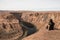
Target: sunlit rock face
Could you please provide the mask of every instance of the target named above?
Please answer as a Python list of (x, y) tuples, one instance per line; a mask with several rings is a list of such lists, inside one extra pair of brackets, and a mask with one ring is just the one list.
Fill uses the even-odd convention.
[(52, 19), (55, 24), (55, 28), (60, 29), (59, 25), (60, 23), (59, 19), (60, 21), (60, 12), (56, 11), (58, 12), (54, 12), (48, 11), (50, 12), (26, 12), (24, 13), (23, 11), (22, 19), (25, 21), (30, 22), (37, 26), (37, 29), (41, 29), (39, 28), (44, 26), (42, 25), (49, 24), (49, 20)]
[[(40, 40), (39, 38), (41, 37), (40, 34), (44, 33), (46, 30), (45, 30), (48, 25), (49, 27), (49, 20), (52, 19), (52, 21), (53, 21), (55, 25), (54, 26), (54, 30), (57, 29), (59, 30), (60, 28), (60, 12), (58, 11), (54, 12), (56, 11), (52, 12), (54, 11), (50, 11), (46, 12), (45, 10), (45, 12), (41, 11), (43, 12), (39, 11), (41, 12), (29, 11), (0, 11), (0, 40), (16, 40), (20, 39), (21, 36), (21, 39), (24, 33), (23, 32), (26, 28), (26, 27), (22, 29), (22, 26), (20, 24), (23, 23), (20, 21), (22, 21), (34, 24), (34, 25), (38, 31), (37, 32), (36, 31), (34, 35), (33, 33), (32, 36), (28, 35), (30, 36), (27, 36), (26, 40), (30, 39), (29, 40), (37, 39), (35, 40), (39, 39)], [(25, 39), (26, 38), (22, 39), (25, 40)], [(26, 25), (28, 25), (27, 23)], [(27, 28), (29, 29), (29, 27)], [(33, 28), (32, 30), (34, 30)], [(46, 29), (48, 30), (50, 29)], [(32, 28), (32, 27), (31, 26), (31, 28)], [(42, 29), (42, 27), (43, 27), (43, 28)], [(44, 30), (44, 28), (45, 28), (45, 29)], [(23, 31), (23, 29), (24, 29), (24, 30)], [(30, 31), (31, 30), (29, 30), (29, 31)], [(48, 32), (47, 31), (47, 33), (48, 33)], [(50, 32), (49, 31), (49, 33), (50, 33)], [(53, 32), (53, 34), (54, 34), (54, 33)], [(46, 35), (45, 34), (45, 36), (46, 36)], [(21, 23), (20, 23), (20, 22), (21, 22)]]
[(23, 35), (23, 31), (21, 26), (20, 26), (18, 18), (17, 20), (16, 17), (11, 14), (7, 13), (1, 13), (0, 16), (0, 40), (15, 40), (22, 36)]
[[(60, 34), (59, 30), (60, 32), (60, 12), (56, 11), (53, 12), (51, 11), (47, 12), (26, 12), (24, 13), (23, 11), (22, 19), (25, 21), (32, 23), (36, 26), (39, 31), (32, 35), (28, 37), (24, 38), (22, 39), (24, 40), (28, 40), (26, 39), (33, 40), (60, 40), (60, 38), (58, 36), (60, 36), (59, 32)], [(50, 31), (46, 31), (50, 29), (45, 30), (47, 29), (46, 28), (49, 24), (49, 20), (52, 19), (55, 25), (54, 26), (54, 30)], [(46, 35), (45, 36), (45, 34), (46, 34)], [(58, 34), (59, 35), (57, 35), (57, 34)], [(55, 35), (56, 35), (56, 36), (55, 37)]]
[[(60, 12), (59, 11), (49, 11), (47, 12), (46, 11), (44, 12), (44, 11), (40, 11), (40, 12), (38, 11), (38, 12), (35, 12), (35, 11), (0, 11), (0, 13), (1, 15), (0, 15), (1, 16), (0, 18), (1, 18), (1, 21), (3, 16), (3, 19), (7, 19), (7, 20), (12, 22), (16, 20), (16, 17), (13, 16), (12, 13), (16, 13), (17, 14), (18, 13), (20, 16), (19, 19), (26, 21), (27, 22), (33, 23), (34, 25), (37, 26), (38, 29), (40, 29), (41, 26), (45, 25), (47, 23), (48, 25), (50, 19), (52, 19), (54, 22), (55, 23), (55, 28), (60, 28), (59, 25), (60, 24)], [(11, 15), (11, 17), (8, 18), (9, 15)], [(11, 18), (12, 16), (13, 18)], [(11, 12), (13, 12), (11, 13)], [(4, 16), (4, 15), (6, 15)], [(6, 17), (6, 16), (8, 16)], [(2, 14), (1, 13), (2, 13)], [(11, 14), (10, 14), (11, 13)], [(21, 14), (21, 15), (20, 14)], [(11, 18), (11, 19), (10, 19)], [(8, 20), (9, 19), (9, 20)], [(12, 19), (13, 19), (13, 20)], [(14, 19), (15, 19), (15, 20)], [(12, 20), (12, 21), (11, 21)]]

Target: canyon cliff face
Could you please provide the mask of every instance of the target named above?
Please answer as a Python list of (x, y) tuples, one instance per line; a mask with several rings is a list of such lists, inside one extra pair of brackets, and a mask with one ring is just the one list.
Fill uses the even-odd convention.
[(11, 14), (5, 13), (0, 13), (0, 40), (13, 40), (17, 39), (17, 38), (22, 36), (23, 35), (23, 31), (21, 26), (20, 28), (19, 20), (17, 19), (16, 18), (16, 17)]
[[(47, 11), (43, 12), (45, 11), (40, 12), (30, 11), (0, 11), (0, 40), (45, 40), (44, 36), (45, 36), (46, 36), (46, 39), (47, 40), (50, 40), (48, 39), (47, 39), (48, 37), (46, 35), (49, 34), (51, 35), (51, 33), (52, 32), (53, 34), (56, 33), (56, 34), (60, 33), (59, 31), (60, 29), (60, 12), (58, 11), (51, 11), (45, 12)], [(54, 31), (51, 31), (51, 32), (49, 32), (49, 28), (50, 24), (49, 26), (50, 19), (53, 21), (54, 25)], [(45, 35), (44, 35), (45, 33), (47, 34)], [(48, 25), (48, 29), (47, 27)], [(56, 32), (57, 31), (59, 32)], [(53, 40), (54, 40), (54, 39), (53, 38)]]
[(60, 27), (59, 23), (60, 25), (59, 19), (60, 21), (60, 12), (26, 12), (22, 14), (21, 18), (25, 21), (32, 23), (38, 28), (36, 29), (41, 29), (39, 28), (44, 26), (42, 25), (49, 24), (49, 20), (52, 19), (55, 24), (55, 28), (60, 29), (59, 25)]

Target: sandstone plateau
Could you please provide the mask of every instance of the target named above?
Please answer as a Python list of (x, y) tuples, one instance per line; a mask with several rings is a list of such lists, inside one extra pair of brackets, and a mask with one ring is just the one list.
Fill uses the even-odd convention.
[[(0, 40), (60, 40), (60, 11), (0, 11)], [(52, 24), (53, 27), (54, 25), (53, 30), (49, 30), (49, 28), (52, 29), (50, 28)], [(52, 21), (53, 22), (50, 21), (51, 19)], [(54, 24), (53, 25), (53, 23), (54, 23)], [(51, 24), (51, 25), (50, 26), (50, 24)]]

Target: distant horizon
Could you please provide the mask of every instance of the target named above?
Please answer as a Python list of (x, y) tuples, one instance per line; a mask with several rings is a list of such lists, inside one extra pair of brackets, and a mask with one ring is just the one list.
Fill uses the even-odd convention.
[(0, 10), (12, 10), (17, 11), (21, 10), (32, 11), (60, 11), (60, 0), (0, 0)]
[(13, 11), (17, 12), (21, 11), (21, 12), (25, 11), (28, 12), (32, 11), (30, 12), (60, 12), (59, 10), (46, 10), (44, 11), (40, 10), (42, 11), (38, 10), (37, 11), (35, 10), (0, 10), (1, 13), (1, 11), (4, 12), (9, 11), (7, 12), (11, 11), (9, 12), (15, 12)]

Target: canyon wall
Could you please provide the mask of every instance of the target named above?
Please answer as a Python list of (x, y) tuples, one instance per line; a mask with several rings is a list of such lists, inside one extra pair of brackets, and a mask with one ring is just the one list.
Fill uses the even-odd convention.
[[(0, 11), (0, 25), (1, 27), (0, 27), (0, 33), (2, 33), (2, 34), (0, 34), (0, 36), (1, 37), (0, 40), (9, 40), (10, 39), (10, 40), (17, 40), (20, 39), (20, 36), (22, 38), (25, 31), (24, 30), (26, 30), (26, 31), (29, 30), (29, 32), (35, 29), (35, 28), (34, 29), (29, 29), (29, 28), (33, 28), (33, 26), (31, 27), (31, 25), (30, 25), (30, 27), (28, 26), (28, 27), (25, 27), (23, 23), (25, 22), (26, 25), (26, 22), (27, 22), (27, 25), (26, 26), (28, 25), (28, 23), (34, 24), (33, 25), (36, 27), (37, 32), (34, 32), (35, 34), (32, 34), (33, 37), (34, 37), (34, 35), (37, 37), (39, 37), (35, 35), (38, 35), (38, 34), (40, 35), (39, 33), (43, 33), (43, 32), (39, 32), (40, 31), (40, 29), (44, 31), (46, 31), (40, 28), (43, 28), (46, 29), (47, 26), (49, 25), (50, 19), (52, 19), (52, 21), (54, 22), (55, 25), (54, 25), (54, 29), (60, 29), (60, 12), (59, 11)], [(48, 31), (49, 29), (47, 29)], [(5, 37), (7, 35), (7, 37)], [(17, 36), (15, 37), (15, 35)], [(10, 37), (12, 37), (11, 39)], [(23, 22), (23, 21), (25, 21)], [(2, 36), (2, 35), (4, 35)], [(12, 35), (14, 35), (12, 36)], [(22, 25), (23, 24), (23, 25)], [(4, 25), (4, 26), (3, 25)], [(21, 26), (22, 25), (22, 26)], [(22, 26), (23, 26), (23, 27)], [(32, 32), (31, 32), (32, 33)], [(10, 36), (9, 35), (10, 35)], [(26, 36), (26, 35), (25, 35)], [(30, 35), (29, 36), (30, 36)], [(29, 38), (29, 37), (28, 37)], [(24, 40), (25, 40), (25, 39)], [(33, 40), (33, 39), (32, 39)]]

